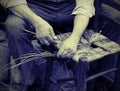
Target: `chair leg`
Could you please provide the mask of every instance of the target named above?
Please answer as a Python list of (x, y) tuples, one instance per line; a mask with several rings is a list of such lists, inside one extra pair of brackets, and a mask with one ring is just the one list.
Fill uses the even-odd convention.
[(46, 72), (45, 77), (45, 81), (43, 89), (43, 91), (47, 91), (48, 87), (49, 87), (50, 81), (49, 79), (51, 75), (52, 71), (53, 62), (54, 58), (48, 58), (49, 61), (47, 61)]
[(118, 69), (115, 74), (115, 81), (114, 84), (115, 82), (114, 87), (114, 91), (120, 91), (120, 51), (118, 54), (117, 67)]
[(80, 60), (78, 63), (75, 63), (74, 67), (73, 67), (76, 80), (74, 81), (76, 82), (77, 90), (75, 91), (86, 91), (86, 74), (88, 66), (88, 63), (86, 62), (84, 62)]

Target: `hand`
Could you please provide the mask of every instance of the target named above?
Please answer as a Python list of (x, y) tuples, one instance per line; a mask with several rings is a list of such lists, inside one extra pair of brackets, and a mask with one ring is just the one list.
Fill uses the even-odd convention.
[(76, 39), (74, 35), (73, 37), (71, 34), (71, 36), (64, 41), (63, 41), (62, 45), (59, 50), (57, 54), (58, 57), (61, 58), (67, 58), (65, 57), (69, 58), (73, 57), (73, 56), (75, 53), (77, 49), (77, 46), (79, 42), (79, 39)]
[(41, 44), (49, 46), (50, 44), (54, 44), (52, 45), (56, 44), (55, 40), (58, 38), (56, 37), (54, 31), (53, 33), (53, 29), (51, 25), (45, 21), (40, 21), (34, 24), (34, 26), (36, 31), (36, 35), (37, 39), (41, 42)]
[(54, 39), (56, 39), (56, 37), (53, 31), (53, 29), (51, 25), (49, 24), (43, 19), (39, 16), (34, 13), (27, 5), (18, 5), (18, 6), (10, 8), (10, 11), (16, 15), (23, 18), (27, 21), (33, 25), (36, 31), (36, 36), (41, 43), (42, 44), (47, 45), (54, 44), (55, 43)]

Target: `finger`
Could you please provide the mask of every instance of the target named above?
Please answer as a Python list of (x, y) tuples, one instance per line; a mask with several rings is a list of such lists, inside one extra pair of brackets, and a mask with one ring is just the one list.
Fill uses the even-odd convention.
[(54, 47), (58, 50), (60, 48), (59, 44), (54, 44)]
[(63, 54), (62, 57), (64, 57), (71, 58), (74, 54), (75, 52), (70, 49), (66, 49)]
[(77, 62), (79, 61), (79, 57), (80, 56), (76, 55), (72, 57), (73, 60)]
[(57, 44), (58, 43), (54, 40), (53, 39), (51, 36), (49, 36), (46, 38), (49, 43), (55, 45), (53, 44)]
[(44, 45), (49, 46), (51, 44), (45, 39), (41, 40), (43, 41)]
[(68, 58), (72, 58), (75, 54), (75, 52), (71, 52), (66, 55)]
[(60, 58), (65, 50), (64, 48), (60, 48), (60, 49), (57, 54), (57, 58), (58, 56)]
[(57, 43), (55, 44), (53, 45), (58, 49), (60, 49), (62, 45), (62, 41), (58, 40), (54, 41)]
[(48, 41), (45, 39), (39, 39), (41, 43), (41, 44), (49, 46), (50, 45)]
[(73, 52), (69, 49), (65, 49), (61, 56), (64, 58), (69, 57), (67, 55), (71, 52)]
[(50, 34), (54, 40), (57, 40), (57, 37), (56, 37), (52, 27), (50, 29)]

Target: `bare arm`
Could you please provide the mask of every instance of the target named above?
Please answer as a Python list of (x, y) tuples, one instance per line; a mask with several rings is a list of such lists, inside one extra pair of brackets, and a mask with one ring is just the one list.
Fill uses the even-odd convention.
[(62, 46), (59, 51), (57, 55), (59, 56), (57, 57), (71, 57), (69, 58), (73, 57), (70, 55), (72, 55), (77, 51), (77, 47), (79, 43), (79, 41), (82, 35), (88, 24), (90, 17), (92, 17), (94, 13), (94, 9), (93, 2), (95, 0), (76, 0), (76, 6), (73, 12), (74, 16), (75, 14), (74, 25), (73, 30), (71, 35), (63, 42)]
[(86, 28), (89, 22), (89, 19), (93, 16), (95, 11), (94, 6), (94, 0), (76, 0), (76, 6), (73, 12), (73, 14), (75, 14), (74, 24), (73, 33), (72, 31), (72, 36), (74, 36), (76, 40), (77, 41), (78, 41)]
[(14, 14), (18, 16), (19, 16), (25, 20), (26, 20), (33, 25), (36, 31), (36, 36), (42, 44), (47, 45), (48, 45), (52, 44), (57, 43), (53, 40), (57, 38), (56, 37), (53, 31), (53, 29), (51, 25), (46, 21), (40, 17), (35, 14), (27, 5), (20, 5), (13, 7), (9, 8), (10, 11)]
[(71, 36), (74, 36), (75, 43), (76, 41), (78, 43), (80, 39), (80, 37), (81, 37), (89, 22), (89, 17), (88, 17), (84, 15), (76, 15), (74, 21), (74, 26), (73, 31)]
[[(14, 14), (21, 17), (22, 18), (23, 18), (34, 25), (37, 23), (38, 23), (38, 18), (39, 20), (39, 22), (45, 22), (42, 18), (38, 16), (26, 5), (17, 5), (19, 6), (9, 8), (10, 11)], [(42, 26), (42, 23), (39, 24)]]

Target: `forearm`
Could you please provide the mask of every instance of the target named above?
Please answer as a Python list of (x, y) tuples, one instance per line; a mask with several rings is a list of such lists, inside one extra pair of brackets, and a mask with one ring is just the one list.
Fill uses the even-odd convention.
[(81, 39), (80, 38), (87, 26), (90, 18), (95, 14), (94, 1), (95, 0), (76, 0), (76, 5), (75, 9), (74, 9), (72, 14), (75, 15), (74, 23), (73, 32), (72, 34), (77, 41), (79, 40), (77, 39)]
[[(11, 8), (8, 9), (12, 12), (12, 13), (23, 18), (34, 25), (37, 23), (38, 23), (38, 19), (40, 23), (41, 22), (45, 21), (40, 17), (38, 16), (26, 5), (19, 5)], [(42, 24), (43, 23), (41, 23), (41, 24)]]
[(76, 15), (74, 21), (74, 25), (73, 29), (72, 36), (74, 36), (75, 40), (78, 41), (80, 40), (80, 38), (82, 35), (87, 26), (89, 21), (89, 17), (88, 17), (84, 15), (78, 15), (80, 14)]

